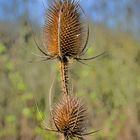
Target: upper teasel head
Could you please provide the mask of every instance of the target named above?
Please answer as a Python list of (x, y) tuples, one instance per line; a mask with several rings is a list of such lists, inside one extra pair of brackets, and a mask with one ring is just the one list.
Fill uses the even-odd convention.
[(61, 132), (59, 133), (63, 134), (64, 138), (67, 139), (76, 137), (82, 139), (82, 135), (85, 131), (87, 126), (87, 114), (85, 105), (79, 100), (79, 98), (74, 97), (67, 95), (69, 96), (63, 96), (62, 100), (56, 105), (54, 107), (52, 111), (53, 120), (58, 132)]
[(53, 58), (65, 59), (69, 57), (70, 58), (76, 58), (76, 57), (81, 55), (83, 52), (86, 46), (88, 37), (88, 26), (86, 21), (85, 16), (82, 9), (79, 4), (78, 1), (74, 0), (54, 0), (50, 5), (46, 13), (46, 17), (45, 22), (43, 29), (43, 43), (45, 48), (46, 54)]

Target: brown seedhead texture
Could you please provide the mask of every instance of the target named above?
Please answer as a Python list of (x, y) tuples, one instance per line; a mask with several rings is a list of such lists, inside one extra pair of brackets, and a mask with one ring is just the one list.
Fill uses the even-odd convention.
[(82, 135), (85, 131), (87, 126), (86, 124), (87, 118), (87, 114), (85, 105), (81, 103), (81, 102), (78, 98), (67, 95), (62, 97), (64, 98), (56, 105), (54, 107), (52, 112), (53, 116), (53, 120), (56, 127), (58, 131), (64, 135), (65, 139), (77, 137), (82, 139)]
[(86, 23), (83, 14), (83, 12), (78, 2), (74, 0), (57, 0), (52, 3), (49, 8), (46, 15), (46, 19), (45, 24), (43, 30), (43, 36), (44, 44), (48, 54), (53, 58), (66, 59), (67, 57), (74, 58), (78, 56), (83, 52), (85, 47), (88, 34), (87, 24)]

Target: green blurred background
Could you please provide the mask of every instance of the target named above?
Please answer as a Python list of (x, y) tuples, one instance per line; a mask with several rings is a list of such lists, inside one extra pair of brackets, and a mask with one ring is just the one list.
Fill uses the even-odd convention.
[[(90, 36), (88, 44), (89, 49), (84, 57), (88, 57), (106, 51), (106, 55), (100, 57), (91, 61), (86, 61), (87, 65), (83, 65), (74, 61), (70, 67), (70, 75), (71, 85), (73, 89), (73, 93), (84, 99), (87, 105), (90, 118), (89, 126), (89, 130), (103, 129), (101, 131), (90, 136), (85, 137), (86, 140), (140, 140), (140, 15), (140, 0), (117, 0), (119, 1), (110, 0), (106, 1), (102, 0), (97, 1), (93, 0), (81, 0), (80, 2), (87, 16), (90, 27)], [(51, 127), (53, 127), (50, 117), (49, 108), (49, 91), (53, 80), (55, 77), (55, 81), (52, 93), (54, 101), (58, 98), (61, 92), (58, 65), (57, 61), (40, 61), (41, 57), (34, 55), (37, 54), (42, 55), (37, 49), (33, 38), (35, 37), (37, 42), (41, 45), (42, 41), (42, 37), (41, 33), (45, 10), (48, 6), (48, 2), (45, 0), (0, 0), (0, 140), (55, 140), (59, 139), (58, 135), (44, 130), (40, 127), (42, 120)], [(35, 35), (31, 34), (33, 30)], [(32, 24), (32, 29), (31, 28), (30, 24)]]

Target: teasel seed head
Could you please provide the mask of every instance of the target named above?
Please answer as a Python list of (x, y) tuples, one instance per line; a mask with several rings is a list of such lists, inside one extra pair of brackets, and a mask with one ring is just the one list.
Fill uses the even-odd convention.
[(73, 0), (56, 0), (52, 2), (46, 14), (46, 18), (45, 23), (43, 29), (43, 39), (44, 45), (47, 51), (46, 54), (53, 58), (66, 59), (69, 57), (72, 58), (74, 58), (80, 55), (84, 50), (87, 42), (88, 34), (88, 27), (86, 23), (85, 17), (83, 11), (78, 2), (79, 1)]
[(87, 126), (87, 114), (85, 105), (81, 103), (81, 102), (78, 98), (67, 95), (65, 96), (63, 96), (62, 100), (55, 106), (54, 107), (52, 111), (53, 119), (53, 120), (58, 132), (62, 133), (65, 139), (67, 140), (67, 139), (76, 137), (82, 139), (82, 135), (85, 131)]
[[(85, 104), (78, 98), (77, 97), (64, 94), (63, 95), (61, 99), (57, 104), (52, 107), (52, 105), (50, 102), (50, 109), (52, 120), (55, 126), (55, 130), (54, 128), (47, 127), (49, 126), (44, 122), (42, 124), (43, 129), (57, 133), (61, 135), (63, 139), (61, 140), (67, 140), (77, 138), (81, 140), (84, 140), (84, 136), (92, 134), (97, 132), (101, 130), (101, 129), (89, 132), (87, 132), (88, 123), (88, 119), (89, 117), (87, 112), (87, 108)], [(51, 99), (50, 100), (51, 102)]]
[(43, 55), (47, 56), (46, 57), (43, 61), (47, 60), (51, 60), (56, 58), (61, 61), (69, 61), (69, 59), (74, 59), (78, 61), (79, 62), (85, 64), (82, 61), (95, 59), (96, 58), (106, 53), (104, 52), (98, 55), (87, 58), (82, 58), (81, 56), (85, 54), (87, 50), (86, 47), (88, 42), (89, 34), (89, 26), (87, 22), (86, 16), (83, 10), (79, 4), (79, 0), (54, 0), (50, 2), (50, 4), (48, 10), (46, 10), (45, 21), (43, 28), (43, 45), (44, 49), (39, 46), (35, 40), (36, 45)]

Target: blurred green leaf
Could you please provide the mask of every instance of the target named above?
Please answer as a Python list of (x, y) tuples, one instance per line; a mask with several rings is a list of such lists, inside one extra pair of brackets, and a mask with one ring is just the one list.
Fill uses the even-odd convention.
[(1, 43), (0, 44), (0, 54), (2, 54), (6, 52), (6, 50), (5, 46)]
[(23, 101), (27, 101), (33, 99), (33, 93), (26, 93), (22, 95), (22, 99)]
[(7, 115), (6, 117), (6, 121), (9, 123), (15, 123), (16, 121), (16, 117), (13, 115)]
[(44, 121), (42, 120), (44, 117), (44, 112), (43, 112), (39, 110), (38, 112), (37, 110), (37, 115), (36, 116), (38, 121)]
[(6, 63), (6, 69), (10, 71), (14, 70), (14, 66), (12, 62), (11, 63), (10, 61)]
[(10, 78), (13, 84), (17, 89), (17, 90), (21, 91), (25, 91), (26, 90), (26, 86), (22, 79), (22, 77), (18, 74), (20, 73), (11, 73), (10, 76)]
[(90, 98), (93, 102), (96, 101), (97, 97), (96, 92), (92, 92), (91, 94), (90, 92)]
[(24, 82), (22, 81), (20, 81), (17, 85), (17, 89), (20, 91), (25, 91), (26, 90), (26, 86)]
[(24, 108), (22, 111), (23, 115), (27, 117), (28, 118), (32, 116), (32, 112), (30, 108)]

